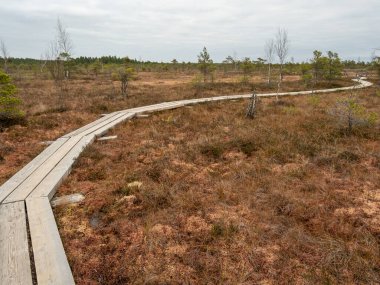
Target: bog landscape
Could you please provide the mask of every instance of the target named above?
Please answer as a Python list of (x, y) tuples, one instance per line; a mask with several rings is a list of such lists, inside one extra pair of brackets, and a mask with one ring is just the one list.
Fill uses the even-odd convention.
[(352, 284), (380, 284), (380, 51), (369, 48), (370, 60), (354, 60), (345, 58), (327, 44), (324, 50), (311, 50), (307, 60), (295, 60), (293, 50), (297, 44), (288, 28), (276, 28), (255, 57), (241, 56), (233, 52), (222, 60), (214, 60), (212, 50), (202, 45), (194, 53), (192, 62), (175, 59), (166, 61), (144, 60), (126, 56), (74, 56), (77, 47), (68, 22), (58, 19), (53, 23), (55, 34), (40, 59), (14, 56), (4, 36), (0, 48), (0, 255), (0, 284)]

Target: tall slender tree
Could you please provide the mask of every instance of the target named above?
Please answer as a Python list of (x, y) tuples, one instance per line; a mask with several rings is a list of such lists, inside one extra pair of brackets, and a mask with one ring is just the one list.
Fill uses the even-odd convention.
[[(275, 49), (279, 62), (280, 67), (279, 74), (279, 78), (277, 94), (280, 90), (283, 79), (283, 70), (286, 58), (287, 58), (289, 51), (289, 42), (287, 30), (280, 28), (279, 28), (276, 35), (275, 40)], [(277, 99), (278, 101), (278, 97), (276, 97)]]
[(54, 40), (50, 42), (49, 46), (45, 53), (46, 65), (57, 87), (59, 95), (59, 102), (63, 108), (64, 102), (64, 94), (67, 90), (67, 83), (65, 79), (69, 79), (69, 72), (70, 62), (72, 54), (73, 46), (70, 36), (62, 23), (58, 17), (56, 27), (56, 35)]
[(271, 85), (271, 67), (275, 53), (275, 43), (273, 39), (266, 41), (265, 49), (265, 53), (266, 59), (268, 66), (268, 70), (267, 81), (268, 85)]

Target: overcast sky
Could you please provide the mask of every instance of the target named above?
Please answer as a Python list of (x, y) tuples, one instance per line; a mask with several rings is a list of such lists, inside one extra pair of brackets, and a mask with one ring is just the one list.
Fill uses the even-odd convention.
[(74, 44), (74, 56), (90, 56), (115, 55), (147, 60), (168, 61), (174, 58), (180, 61), (195, 61), (202, 47), (206, 45), (214, 61), (220, 61), (236, 52), (238, 57), (263, 57), (265, 42), (275, 35), (278, 26), (287, 29), (291, 43), (289, 60), (292, 56), (296, 61), (309, 59), (313, 50), (318, 49), (322, 51), (332, 50), (338, 52), (342, 58), (369, 60), (373, 48), (380, 47), (380, 0), (264, 0), (148, 0), (141, 1), (133, 0), (67, 0), (63, 1), (49, 0), (0, 0), (0, 38), (5, 41), (12, 56), (40, 58), (50, 40), (54, 38), (56, 21), (58, 16), (67, 28)]

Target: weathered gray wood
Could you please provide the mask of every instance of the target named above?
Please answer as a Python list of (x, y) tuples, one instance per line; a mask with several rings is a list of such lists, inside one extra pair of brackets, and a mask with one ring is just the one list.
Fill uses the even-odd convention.
[(33, 190), (30, 195), (30, 197), (49, 197), (50, 200), (54, 195), (57, 189), (61, 184), (66, 177), (68, 176), (75, 161), (80, 155), (85, 147), (93, 141), (95, 135), (90, 135), (82, 138), (59, 162), (40, 182)]
[(85, 196), (79, 193), (77, 193), (75, 194), (67, 195), (59, 197), (56, 197), (51, 200), (51, 205), (53, 208), (59, 206), (71, 204), (75, 204), (80, 202), (84, 200), (85, 198)]
[(129, 111), (134, 112), (138, 115), (138, 114), (145, 113), (150, 113), (155, 112), (172, 109), (180, 107), (186, 105), (181, 101), (176, 101), (172, 102), (158, 105), (159, 104), (146, 107), (130, 109)]
[(39, 167), (61, 147), (69, 139), (65, 138), (60, 138), (48, 147), (35, 158), (31, 161), (24, 167), (0, 187), (0, 203), (9, 195), (24, 181)]
[(130, 113), (128, 112), (122, 116), (106, 125), (100, 128), (99, 128), (91, 133), (97, 137), (104, 135), (107, 131), (115, 126), (120, 123), (129, 119), (133, 118), (136, 114), (134, 113)]
[(24, 199), (30, 194), (34, 197), (48, 196), (51, 199), (62, 182), (70, 172), (72, 166), (75, 160), (86, 146), (94, 139), (94, 136), (98, 136), (103, 134), (110, 129), (110, 128), (123, 121), (134, 116), (134, 113), (128, 113), (124, 115), (122, 114), (117, 115), (115, 120), (104, 122), (86, 130), (80, 134), (85, 134), (89, 133), (89, 135), (82, 138), (79, 135), (71, 138), (66, 144), (69, 144), (62, 150), (60, 149), (51, 160), (46, 162), (43, 167), (37, 169), (31, 178), (23, 184), (18, 187), (21, 189), (17, 189), (3, 202), (7, 203)]
[(66, 257), (62, 242), (60, 238), (55, 220), (48, 198), (28, 198), (26, 201), (31, 239), (33, 248), (34, 261), (36, 272), (38, 285), (68, 285), (75, 284), (68, 261)]
[(75, 136), (86, 130), (95, 126), (105, 121), (106, 121), (119, 114), (121, 112), (112, 112), (114, 113), (107, 114), (96, 120), (82, 127), (67, 134), (62, 137), (70, 137)]
[(21, 285), (32, 285), (32, 279), (27, 234), (25, 206), (24, 201), (13, 203), (0, 205), (0, 284), (5, 285), (10, 284), (14, 285), (18, 284)]
[(116, 135), (112, 136), (101, 137), (96, 140), (100, 141), (105, 141), (117, 139), (118, 136)]
[(119, 122), (120, 122), (120, 118), (126, 117), (125, 116), (130, 113), (125, 112), (127, 111), (121, 111), (123, 112), (118, 112), (118, 114), (109, 119), (95, 125), (77, 134), (77, 136), (81, 136), (81, 137), (97, 132), (97, 130), (104, 128), (107, 128), (108, 125), (110, 129), (112, 127)]
[(166, 107), (171, 106), (175, 104), (181, 103), (182, 105), (182, 101), (173, 101), (171, 102), (166, 102), (158, 104), (151, 105), (140, 107), (129, 109), (124, 111), (126, 111), (136, 113), (141, 113), (151, 111), (157, 111), (161, 110)]
[(161, 106), (150, 109), (152, 110), (148, 110), (145, 112), (154, 112), (168, 110), (178, 108), (186, 105), (183, 102), (179, 101), (175, 102), (174, 102), (170, 104), (164, 105), (166, 106)]
[(78, 137), (73, 137), (68, 140), (52, 155), (39, 167), (14, 190), (4, 201), (4, 203), (9, 203), (17, 201), (24, 201), (33, 190), (46, 176), (61, 160), (78, 142), (82, 138)]
[(135, 117), (140, 118), (147, 118), (151, 116), (147, 114), (146, 114), (139, 114)]

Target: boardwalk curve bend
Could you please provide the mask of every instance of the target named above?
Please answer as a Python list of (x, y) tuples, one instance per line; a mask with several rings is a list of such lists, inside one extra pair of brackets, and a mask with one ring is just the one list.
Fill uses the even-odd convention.
[[(71, 270), (69, 266), (51, 207), (50, 202), (60, 184), (69, 173), (73, 164), (87, 145), (91, 144), (95, 138), (103, 135), (111, 128), (120, 123), (143, 113), (161, 111), (199, 103), (227, 100), (250, 98), (252, 94), (244, 94), (185, 100), (168, 102), (114, 112), (59, 138), (0, 187), (0, 285), (31, 285), (36, 283), (40, 285), (52, 284), (57, 285), (66, 285), (75, 284)], [(373, 85), (363, 78), (353, 80), (357, 82), (356, 86), (322, 90), (263, 94), (257, 95), (261, 97), (306, 95), (317, 93), (325, 93), (348, 90), (355, 88), (364, 88)]]

